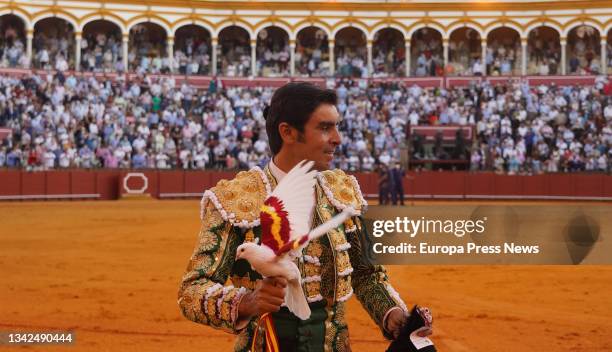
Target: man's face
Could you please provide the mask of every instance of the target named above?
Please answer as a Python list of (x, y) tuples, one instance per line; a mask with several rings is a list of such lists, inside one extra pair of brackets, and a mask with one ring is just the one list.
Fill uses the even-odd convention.
[(294, 144), (294, 154), (302, 159), (307, 159), (315, 162), (315, 168), (320, 171), (329, 169), (331, 163), (337, 148), (341, 142), (341, 137), (338, 131), (338, 124), (340, 121), (340, 116), (335, 106), (330, 104), (321, 104), (312, 114), (310, 118), (304, 127), (303, 138), (298, 139), (298, 142)]

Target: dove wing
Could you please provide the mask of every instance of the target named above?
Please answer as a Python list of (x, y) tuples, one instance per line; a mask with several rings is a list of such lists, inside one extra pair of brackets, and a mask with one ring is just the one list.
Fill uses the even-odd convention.
[(315, 162), (303, 160), (294, 167), (289, 172), (278, 184), (271, 194), (281, 200), (288, 215), (291, 230), (290, 237), (292, 239), (307, 233), (310, 229), (309, 223), (310, 219), (310, 214), (314, 205), (314, 186), (316, 182), (316, 176), (317, 172), (311, 169)]
[(278, 257), (279, 256), (291, 251), (292, 252), (298, 251), (307, 245), (310, 241), (322, 236), (331, 230), (339, 226), (348, 218), (357, 214), (355, 210), (351, 207), (348, 207), (338, 214), (333, 217), (333, 218), (318, 226), (307, 234), (292, 240), (279, 248), (275, 251)]
[(265, 200), (260, 212), (260, 219), (262, 230), (262, 244), (267, 246), (276, 252), (282, 247), (291, 242), (292, 238), (308, 233), (309, 227), (310, 213), (314, 205), (314, 192), (313, 188), (316, 181), (316, 171), (310, 171), (315, 162), (310, 162), (302, 161), (295, 166), (279, 183), (270, 196)]

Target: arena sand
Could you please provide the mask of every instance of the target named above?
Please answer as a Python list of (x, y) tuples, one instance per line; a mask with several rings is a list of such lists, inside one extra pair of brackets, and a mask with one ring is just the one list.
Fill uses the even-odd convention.
[[(0, 203), (0, 272), (2, 279), (0, 294), (0, 332), (73, 330), (77, 333), (74, 346), (19, 346), (15, 350), (65, 351), (232, 351), (233, 336), (189, 321), (182, 317), (177, 306), (177, 291), (181, 277), (194, 246), (199, 225), (197, 201), (124, 200), (105, 202), (16, 202)], [(387, 268), (393, 283), (409, 304), (416, 302), (431, 307), (434, 314), (434, 340), (441, 351), (612, 351), (612, 299), (612, 266), (395, 266)], [(384, 351), (387, 344), (354, 297), (349, 303), (348, 321), (354, 351)]]

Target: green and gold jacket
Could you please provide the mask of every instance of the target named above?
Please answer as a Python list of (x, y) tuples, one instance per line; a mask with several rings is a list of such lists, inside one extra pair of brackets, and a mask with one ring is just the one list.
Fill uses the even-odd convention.
[[(263, 332), (255, 317), (243, 328), (237, 328), (237, 308), (241, 297), (255, 286), (261, 276), (244, 260), (235, 260), (236, 248), (245, 241), (253, 241), (260, 236), (259, 215), (260, 207), (276, 185), (276, 181), (267, 167), (263, 170), (256, 168), (241, 172), (231, 181), (223, 180), (203, 195), (201, 206), (201, 227), (195, 249), (182, 280), (178, 294), (178, 304), (183, 315), (192, 321), (230, 332), (238, 335), (234, 351), (251, 351), (255, 331)], [(311, 307), (322, 307), (316, 315), (319, 319), (310, 323), (317, 324), (304, 335), (310, 335), (312, 330), (321, 337), (303, 341), (315, 341), (317, 345), (304, 349), (312, 351), (350, 351), (347, 325), (345, 319), (345, 303), (354, 293), (384, 334), (383, 320), (386, 313), (393, 307), (407, 308), (389, 282), (383, 266), (372, 264), (362, 253), (362, 244), (367, 233), (361, 217), (367, 206), (355, 178), (337, 169), (319, 173), (316, 187), (316, 205), (313, 217), (313, 226), (323, 223), (345, 208), (352, 205), (359, 215), (349, 219), (341, 226), (307, 245), (302, 256), (295, 261), (301, 271), (304, 292)], [(254, 344), (254, 352), (263, 350), (263, 333), (257, 333), (258, 339)]]

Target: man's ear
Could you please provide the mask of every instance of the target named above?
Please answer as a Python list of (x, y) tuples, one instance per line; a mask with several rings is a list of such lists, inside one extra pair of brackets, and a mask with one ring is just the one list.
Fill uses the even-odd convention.
[(296, 142), (297, 140), (298, 135), (298, 131), (293, 127), (287, 123), (285, 122), (281, 122), (278, 127), (280, 136), (283, 141), (283, 144), (292, 144)]

